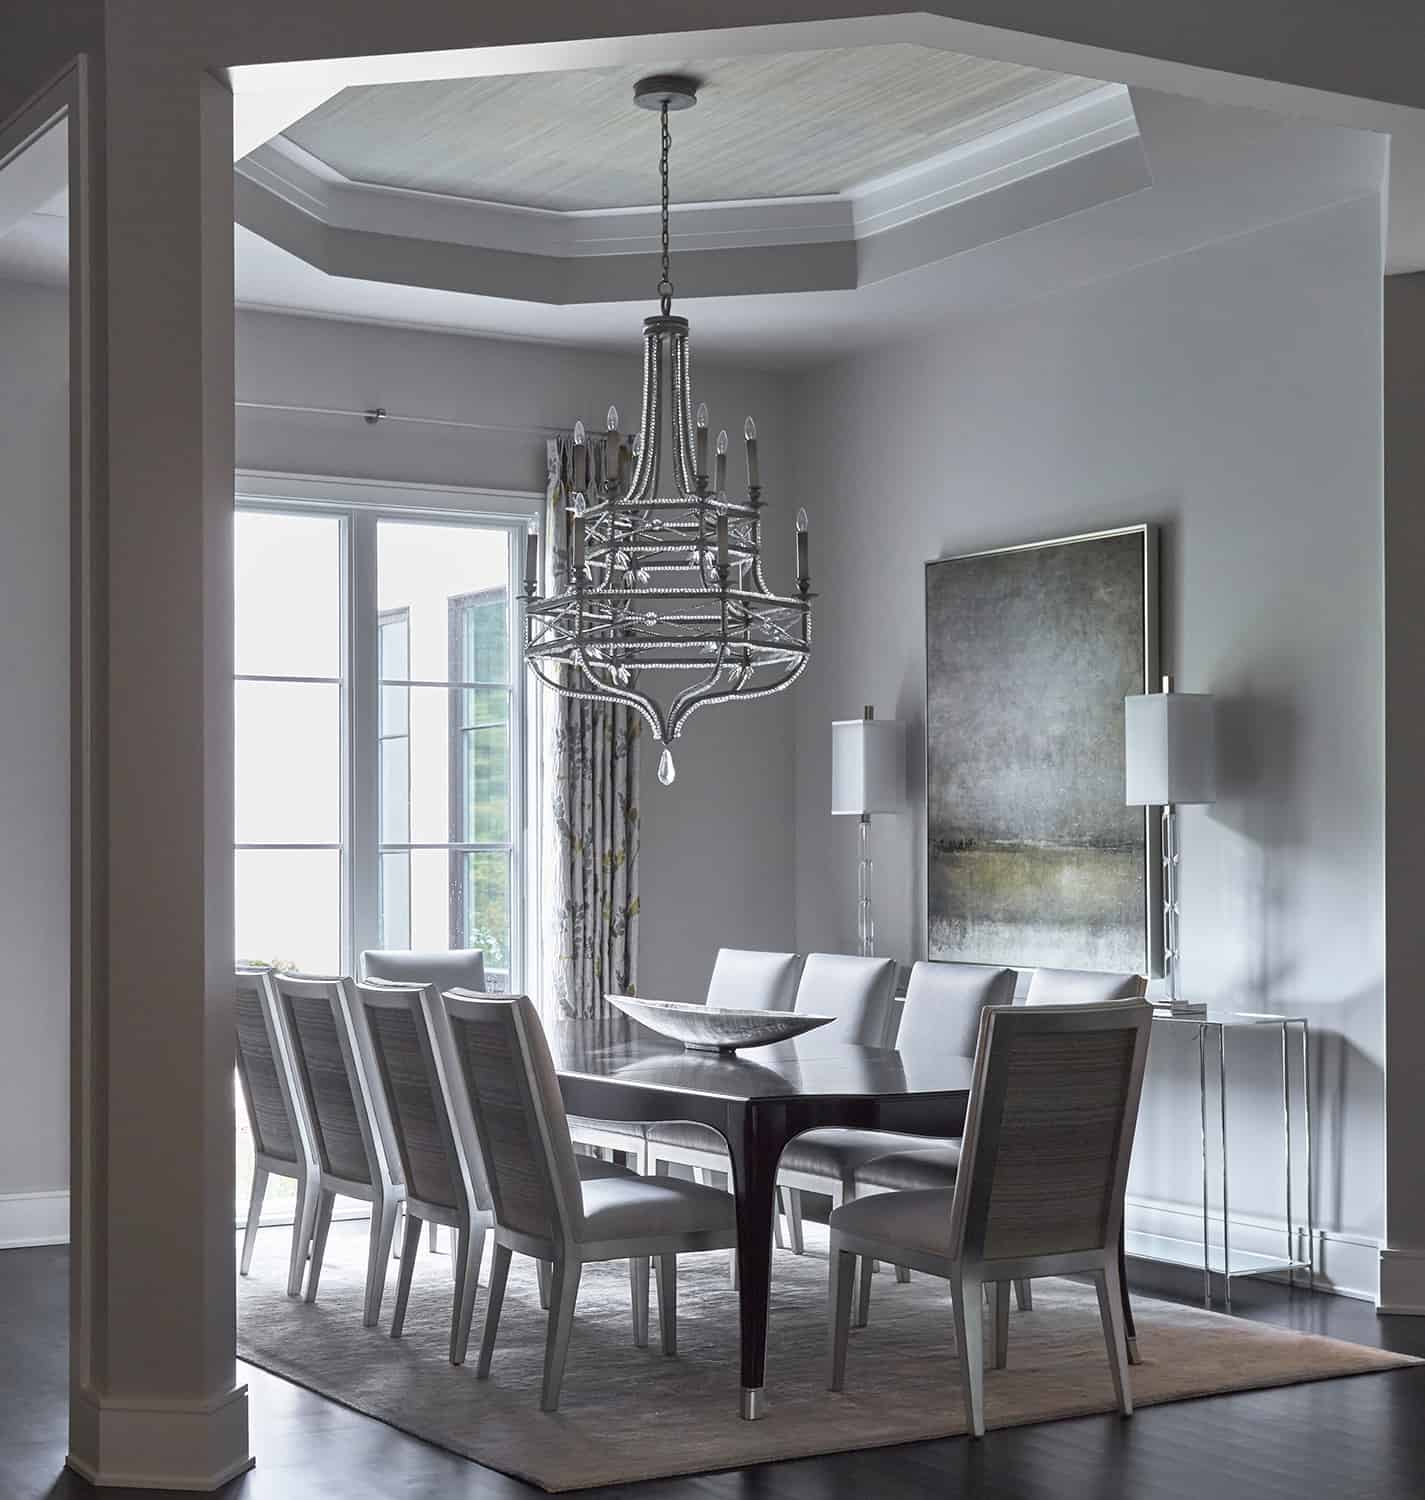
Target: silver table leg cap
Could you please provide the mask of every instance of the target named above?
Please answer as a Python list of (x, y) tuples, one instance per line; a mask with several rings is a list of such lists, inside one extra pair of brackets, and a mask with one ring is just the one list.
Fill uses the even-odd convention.
[(1137, 1365), (1141, 1363), (1141, 1358), (1139, 1354), (1136, 1337), (1126, 1339), (1127, 1356), (1130, 1365)]
[(741, 1393), (741, 1417), (746, 1420), (758, 1420), (764, 1415), (765, 1407), (765, 1389), (760, 1387), (756, 1388), (743, 1387)]

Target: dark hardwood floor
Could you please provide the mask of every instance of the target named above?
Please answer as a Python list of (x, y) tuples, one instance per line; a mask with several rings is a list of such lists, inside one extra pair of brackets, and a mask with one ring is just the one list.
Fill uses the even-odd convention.
[[(946, 1440), (583, 1493), (609, 1500), (904, 1500), (908, 1497), (982, 1497), (986, 1500), (1390, 1500), (1425, 1497), (1425, 1371), (1424, 1367), (1143, 1409), (1129, 1422), (1108, 1415), (990, 1433), (984, 1441)], [(253, 1368), (241, 1367), (250, 1384), (253, 1440), (259, 1466), (221, 1492), (226, 1500), (397, 1500), (430, 1495), (450, 1500), (525, 1500), (541, 1491), (456, 1458)], [(0, 1500), (67, 1500), (96, 1493), (62, 1469), (66, 1435), (67, 1251), (37, 1249), (0, 1252)], [(1425, 1319), (1379, 1318), (1366, 1303), (1239, 1281), (1233, 1308), (1243, 1316), (1425, 1356)], [(1156, 1280), (1155, 1294), (1191, 1293), (1187, 1285)], [(1135, 1268), (1135, 1286), (1147, 1290), (1145, 1268)], [(134, 1498), (156, 1492), (128, 1490), (111, 1493)]]

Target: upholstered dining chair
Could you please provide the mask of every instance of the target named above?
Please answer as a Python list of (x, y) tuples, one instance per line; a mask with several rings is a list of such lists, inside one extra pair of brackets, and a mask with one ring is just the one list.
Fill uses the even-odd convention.
[(1124, 1416), (1133, 1410), (1116, 1251), (1151, 1024), (1151, 1007), (1139, 999), (1092, 1005), (987, 1008), (983, 1013), (958, 1177), (954, 1187), (861, 1197), (831, 1213), (829, 1388), (844, 1388), (856, 1259), (889, 1258), (949, 1281), (967, 1422), (975, 1438), (985, 1431), (982, 1287), (992, 1287), (993, 1368), (1004, 1369), (1008, 1355), (1008, 1282), (1023, 1277), (1087, 1274), (1095, 1282), (1115, 1395)]
[(319, 1163), (319, 1200), (305, 1301), (316, 1300), (335, 1199), (339, 1195), (366, 1201), (372, 1204), (363, 1325), (374, 1326), (378, 1321), (398, 1209), (406, 1195), (393, 1129), (376, 1077), (367, 1030), (357, 1011), (350, 979), (274, 974), (271, 978), (293, 1046), (294, 1073), (311, 1122)]
[(455, 1278), (449, 1357), (454, 1366), (464, 1363), (490, 1212), (479, 1207), (470, 1166), (455, 1126), (443, 1059), (427, 1018), (427, 1006), (439, 1003), (439, 990), (417, 984), (400, 985), (392, 981), (362, 981), (355, 986), (371, 1039), (377, 1077), (390, 1117), (406, 1192), (406, 1217), (396, 1298), (390, 1332), (394, 1339), (402, 1335), (423, 1224), (443, 1224), (457, 1232), (452, 1262)]
[(254, 1167), (239, 1273), (248, 1276), (268, 1182), (273, 1175), (295, 1179), (296, 1198), (287, 1287), (288, 1296), (299, 1297), (317, 1215), (319, 1164), (308, 1117), (294, 1080), (291, 1051), (266, 967), (241, 967), (236, 970), (236, 1065), (253, 1143)]
[[(862, 1045), (884, 1046), (890, 1024), (896, 972), (894, 960), (812, 953), (801, 966), (792, 1009), (835, 1016), (835, 1020), (814, 1035)], [(659, 1175), (674, 1163), (692, 1167), (706, 1184), (721, 1185), (729, 1170), (726, 1143), (716, 1131), (700, 1123), (671, 1121), (649, 1125), (647, 1138), (650, 1168)], [(778, 1196), (785, 1205), (790, 1247), (797, 1253), (803, 1252), (799, 1207), (794, 1210), (784, 1190)], [(778, 1245), (783, 1244), (781, 1214), (775, 1222)]]
[(1039, 968), (1032, 975), (1023, 1003), (1029, 1005), (1098, 1004), (1118, 1000), (1141, 998), (1146, 994), (1147, 979), (1141, 975), (1099, 971)]
[[(783, 1153), (777, 1182), (786, 1189), (793, 1249), (802, 1246), (800, 1194), (806, 1190), (828, 1195), (834, 1207), (854, 1199), (864, 1184), (858, 1169), (890, 1154), (930, 1157), (938, 1174), (936, 1180), (902, 1185), (953, 1186), (960, 1141), (897, 1133), (837, 1128), (809, 1131), (791, 1141)], [(987, 1005), (1012, 1003), (1016, 971), (969, 964), (920, 961), (911, 970), (897, 1040), (898, 1051), (923, 1049), (973, 1055), (981, 1013)], [(857, 1326), (866, 1322), (870, 1288), (870, 1262), (863, 1267), (863, 1287), (857, 1306)], [(908, 1281), (909, 1271), (898, 1265), (897, 1277)]]
[(534, 1007), (527, 997), (493, 998), (450, 992), (443, 997), (456, 1057), (463, 1078), (492, 1207), (494, 1252), (477, 1377), (489, 1377), (511, 1257), (516, 1251), (553, 1266), (541, 1403), (543, 1411), (557, 1410), (583, 1264), (609, 1260), (630, 1260), (632, 1275), (656, 1259), (661, 1350), (666, 1356), (676, 1354), (676, 1255), (734, 1247), (736, 1242), (735, 1207), (731, 1194), (686, 1181), (647, 1178), (630, 1173), (581, 1181), (553, 1061)]
[[(420, 950), (400, 949), (367, 949), (360, 954), (360, 971), (363, 979), (435, 987), (437, 992), (455, 988), (484, 992), (486, 983), (483, 949)], [(429, 1246), (433, 1252), (439, 1249), (438, 1220), (431, 1219), (428, 1226)]]

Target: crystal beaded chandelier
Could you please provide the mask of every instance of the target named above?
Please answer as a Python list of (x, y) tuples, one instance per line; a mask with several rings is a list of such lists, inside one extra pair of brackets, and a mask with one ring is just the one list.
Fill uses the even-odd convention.
[[(718, 432), (710, 470), (707, 406), (692, 404), (687, 319), (673, 315), (669, 249), (669, 111), (690, 108), (697, 99), (694, 79), (657, 75), (636, 84), (635, 103), (661, 114), (661, 313), (645, 319), (640, 432), (628, 440), (620, 434), (618, 412), (610, 406), (604, 437), (592, 440), (577, 422), (568, 488), (573, 519), (567, 588), (541, 597), (538, 592), (538, 542), (531, 536), (525, 575), (525, 660), (537, 679), (567, 697), (629, 705), (643, 716), (663, 748), (657, 775), (665, 786), (675, 779), (671, 746), (692, 713), (705, 706), (766, 696), (787, 687), (804, 671), (810, 654), (811, 606), (806, 512), (796, 513), (796, 594), (779, 596), (767, 587), (761, 557), (763, 510), (755, 424), (745, 420), (746, 499), (730, 500), (726, 488), (728, 433)], [(665, 394), (670, 474), (664, 479)], [(658, 684), (668, 684), (663, 699), (654, 696)]]

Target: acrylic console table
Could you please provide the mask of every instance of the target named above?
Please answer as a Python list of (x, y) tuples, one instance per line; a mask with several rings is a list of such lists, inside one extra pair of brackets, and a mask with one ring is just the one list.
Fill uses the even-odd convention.
[[(1298, 1271), (1306, 1272), (1308, 1286), (1314, 1285), (1314, 1233), (1311, 1164), (1310, 1057), (1308, 1026), (1305, 1017), (1219, 1010), (1173, 1012), (1163, 1008), (1155, 1010), (1154, 1025), (1197, 1028), (1201, 1137), (1202, 1193), (1202, 1245), (1164, 1235), (1129, 1230), (1124, 1238), (1128, 1255), (1202, 1270), (1204, 1304), (1211, 1305), (1213, 1274), (1222, 1276), (1224, 1308), (1231, 1310), (1231, 1284), (1234, 1277), (1285, 1273), (1294, 1285)], [(1228, 1032), (1238, 1031), (1262, 1032), (1279, 1029), (1282, 1084), (1282, 1155), (1285, 1184), (1285, 1238), (1281, 1256), (1231, 1248), (1229, 1186)], [(1215, 1043), (1219, 1105), (1218, 1150), (1223, 1226), (1220, 1246), (1211, 1240), (1208, 1057), (1210, 1040)], [(1300, 1253), (1293, 1195), (1295, 1159), (1293, 1121), (1292, 1028), (1298, 1028), (1301, 1082), (1300, 1137), (1303, 1155), (1306, 1255)]]

